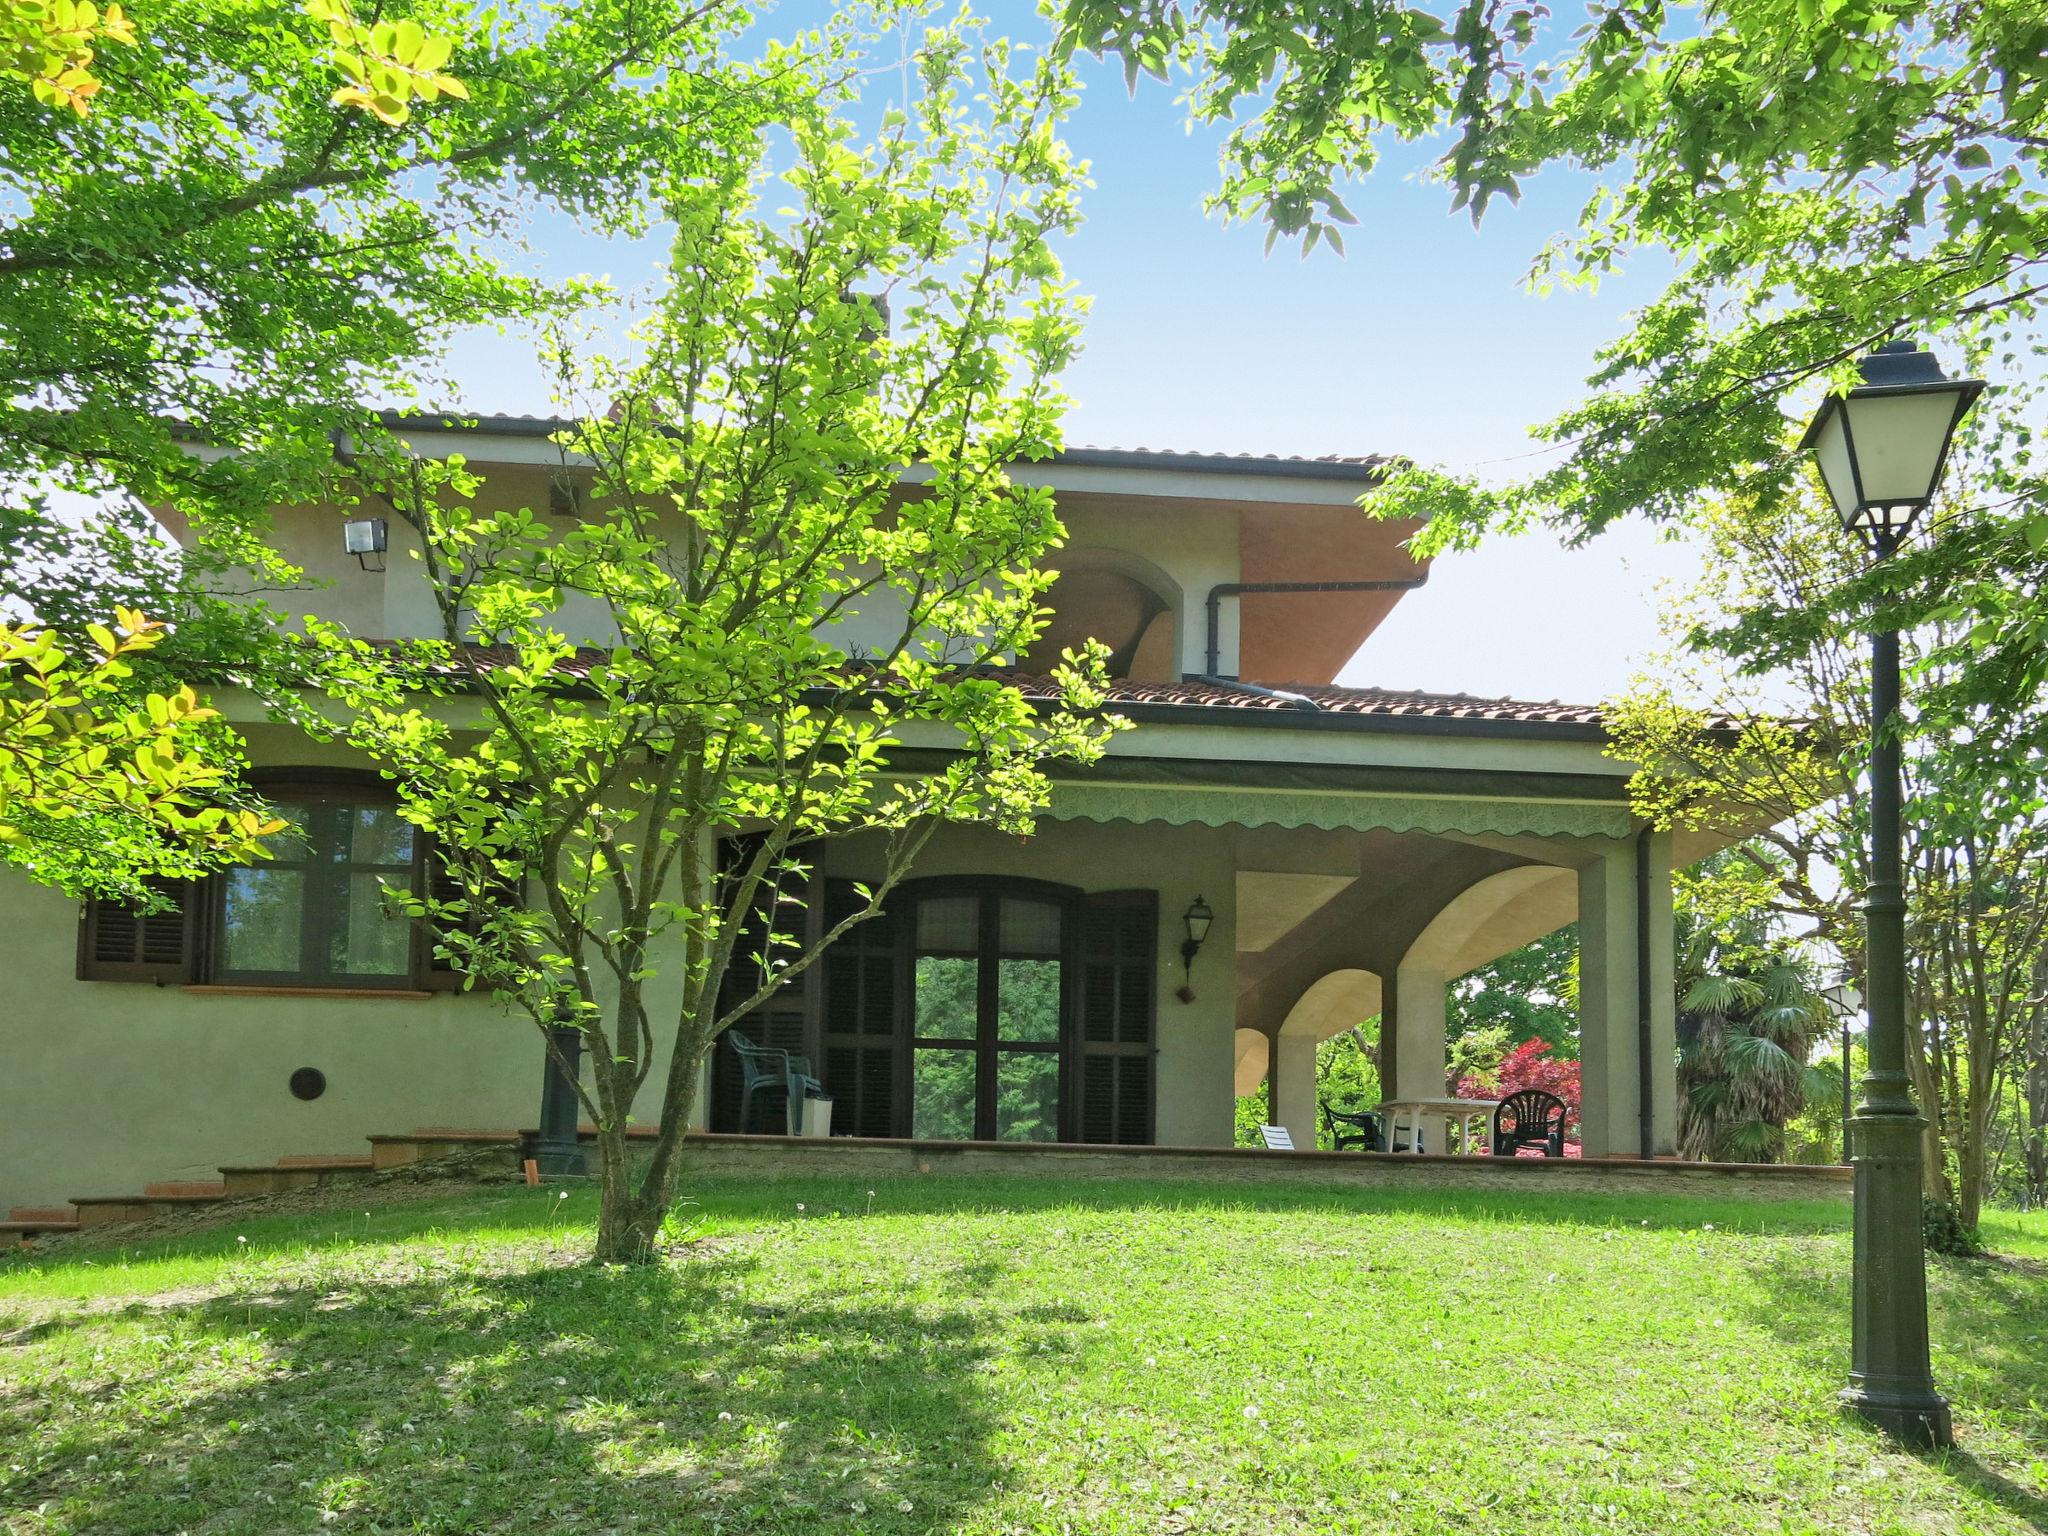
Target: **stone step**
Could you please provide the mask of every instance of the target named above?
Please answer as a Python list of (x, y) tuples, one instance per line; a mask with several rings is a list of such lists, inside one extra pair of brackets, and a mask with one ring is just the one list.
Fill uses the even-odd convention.
[(227, 1194), (222, 1180), (170, 1180), (152, 1182), (145, 1185), (143, 1193), (145, 1197), (153, 1199), (167, 1199), (191, 1197), (221, 1197)]
[(71, 1202), (78, 1210), (78, 1225), (82, 1228), (91, 1228), (125, 1222), (143, 1221), (174, 1212), (221, 1203), (228, 1197), (223, 1193), (189, 1193), (155, 1194), (145, 1193), (137, 1195), (74, 1197)]
[(65, 1235), (79, 1230), (79, 1223), (76, 1219), (54, 1220), (33, 1219), (0, 1221), (0, 1239), (11, 1238), (24, 1247), (41, 1236)]
[(226, 1194), (232, 1197), (260, 1195), (352, 1182), (369, 1177), (375, 1168), (370, 1157), (327, 1157), (299, 1156), (268, 1165), (223, 1166), (220, 1170)]
[(76, 1222), (76, 1210), (68, 1204), (60, 1206), (38, 1207), (15, 1207), (8, 1213), (8, 1222), (18, 1224), (62, 1224)]
[(381, 1170), (497, 1147), (505, 1148), (507, 1167), (516, 1170), (520, 1138), (517, 1131), (423, 1128), (409, 1133), (369, 1136), (372, 1167)]

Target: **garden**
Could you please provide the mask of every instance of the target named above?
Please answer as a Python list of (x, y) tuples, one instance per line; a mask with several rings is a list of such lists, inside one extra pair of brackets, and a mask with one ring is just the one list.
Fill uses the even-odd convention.
[(1652, 1199), (1518, 1198), (1127, 1182), (1096, 1185), (910, 1177), (870, 1183), (693, 1181), (654, 1267), (590, 1268), (594, 1197), (553, 1188), (426, 1186), (414, 1191), (336, 1192), (308, 1209), (245, 1208), (223, 1221), (146, 1240), (75, 1240), (0, 1268), (0, 1528), (41, 1533), (210, 1531), (1117, 1532), (2031, 1532), (2048, 1519), (2048, 1221), (1987, 1212), (1991, 1258), (1933, 1261), (1935, 1369), (1956, 1405), (1960, 1446), (1946, 1455), (1907, 1454), (1836, 1406), (1847, 1333), (1849, 1242), (1842, 1208)]

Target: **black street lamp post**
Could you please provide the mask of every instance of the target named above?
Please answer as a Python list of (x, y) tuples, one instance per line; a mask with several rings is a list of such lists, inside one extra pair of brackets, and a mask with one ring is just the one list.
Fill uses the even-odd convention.
[[(1900, 689), (1898, 632), (1882, 628), (1873, 633), (1870, 874), (1866, 902), (1867, 1070), (1853, 1121), (1854, 1211), (1853, 1350), (1846, 1402), (1897, 1439), (1913, 1446), (1942, 1447), (1954, 1442), (1949, 1409), (1932, 1380), (1928, 1338), (1922, 1210), (1921, 1142), (1926, 1123), (1916, 1111), (1907, 1070), (1905, 907), (1901, 877), (1901, 768), (1897, 726)], [(1881, 561), (1898, 550), (1938, 484), (1955, 428), (1985, 387), (1979, 380), (1947, 380), (1934, 357), (1908, 341), (1893, 341), (1863, 360), (1861, 385), (1824, 403), (1805, 436), (1843, 524)]]
[(588, 1174), (587, 1158), (579, 1136), (580, 1104), (576, 1086), (582, 1048), (582, 1032), (572, 1024), (554, 1024), (549, 1031), (551, 1048), (545, 1051), (539, 1129), (532, 1148), (538, 1174), (543, 1177), (582, 1177)]

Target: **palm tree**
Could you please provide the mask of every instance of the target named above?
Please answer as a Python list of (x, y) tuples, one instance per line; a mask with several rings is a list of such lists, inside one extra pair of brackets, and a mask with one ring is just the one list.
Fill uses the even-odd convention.
[(1701, 1161), (1777, 1162), (1787, 1155), (1787, 1125), (1807, 1107), (1838, 1102), (1839, 1089), (1827, 1070), (1808, 1063), (1812, 1045), (1831, 1027), (1832, 1015), (1813, 970), (1796, 949), (1769, 931), (1768, 914), (1759, 913), (1731, 924), (1681, 920), (1678, 1003), (1680, 1146), (1682, 1156)]

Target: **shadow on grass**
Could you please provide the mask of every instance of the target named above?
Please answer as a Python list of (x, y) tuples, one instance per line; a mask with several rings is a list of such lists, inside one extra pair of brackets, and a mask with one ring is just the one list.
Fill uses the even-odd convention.
[[(997, 1475), (979, 1381), (1002, 1352), (1036, 1346), (1046, 1327), (957, 1306), (912, 1308), (825, 1281), (796, 1306), (749, 1303), (750, 1260), (712, 1254), (638, 1272), (559, 1267), (485, 1276), (448, 1267), (433, 1278), (223, 1297), (127, 1312), (137, 1328), (170, 1336), (165, 1395), (110, 1412), (82, 1401), (51, 1403), (65, 1420), (40, 1462), (0, 1475), (0, 1500), (21, 1507), (47, 1503), (54, 1528), (144, 1533), (201, 1527), (217, 1533), (320, 1529), (325, 1515), (342, 1529), (903, 1532), (941, 1529), (981, 1497)], [(262, 1346), (262, 1364), (236, 1371), (252, 1340)]]
[[(1938, 1386), (1952, 1400), (1963, 1444), (1950, 1451), (1923, 1455), (1926, 1464), (1984, 1501), (2048, 1533), (2048, 1497), (2011, 1480), (1979, 1456), (1973, 1448), (2004, 1450), (2009, 1459), (2037, 1455), (2048, 1442), (2048, 1281), (2038, 1265), (2004, 1260), (1929, 1260), (1930, 1326), (1935, 1347)], [(1822, 1378), (1847, 1379), (1851, 1338), (1849, 1272), (1846, 1263), (1823, 1270), (1781, 1252), (1747, 1267), (1749, 1308), (1760, 1323), (1792, 1348), (1806, 1367)]]

